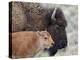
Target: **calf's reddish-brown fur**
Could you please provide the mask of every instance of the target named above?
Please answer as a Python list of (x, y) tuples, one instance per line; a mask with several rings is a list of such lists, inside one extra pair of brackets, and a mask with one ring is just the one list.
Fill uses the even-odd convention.
[(50, 34), (46, 31), (40, 31), (42, 32), (36, 31), (38, 32), (29, 31), (26, 31), (22, 32), (18, 32), (12, 33), (12, 58), (19, 58), (28, 57), (32, 57), (41, 50), (43, 50), (45, 48), (49, 48), (53, 45), (51, 44), (54, 43), (52, 39)]

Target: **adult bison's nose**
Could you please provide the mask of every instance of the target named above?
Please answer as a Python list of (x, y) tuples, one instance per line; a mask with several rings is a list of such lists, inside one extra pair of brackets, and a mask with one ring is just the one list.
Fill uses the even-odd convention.
[(65, 48), (67, 45), (67, 41), (60, 41), (60, 42), (57, 46), (58, 49)]

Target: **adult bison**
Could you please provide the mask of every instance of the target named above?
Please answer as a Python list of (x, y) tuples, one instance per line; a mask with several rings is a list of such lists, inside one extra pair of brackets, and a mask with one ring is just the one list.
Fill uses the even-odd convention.
[[(65, 27), (66, 29), (67, 24), (66, 20), (62, 11), (60, 8), (56, 8), (56, 10), (54, 7), (52, 8), (47, 7), (47, 8), (42, 6), (43, 4), (43, 3), (37, 3), (23, 2), (19, 2), (13, 1), (15, 2), (10, 2), (9, 5), (9, 15), (10, 19), (9, 20), (9, 26), (10, 26), (9, 30), (10, 28), (9, 32), (13, 32), (24, 31), (42, 31), (47, 30), (51, 35), (53, 39), (54, 36), (54, 40), (55, 44), (54, 43), (53, 47), (51, 47), (48, 51), (50, 52), (50, 56), (52, 56), (56, 53), (58, 49), (65, 48), (67, 45), (67, 39), (66, 32)], [(45, 4), (44, 2), (44, 6), (46, 5), (46, 2)], [(50, 5), (52, 4), (47, 4), (48, 5), (46, 6)]]

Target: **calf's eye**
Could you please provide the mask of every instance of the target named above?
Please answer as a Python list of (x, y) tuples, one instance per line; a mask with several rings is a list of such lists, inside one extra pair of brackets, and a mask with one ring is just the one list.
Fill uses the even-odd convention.
[(44, 38), (47, 39), (47, 37)]

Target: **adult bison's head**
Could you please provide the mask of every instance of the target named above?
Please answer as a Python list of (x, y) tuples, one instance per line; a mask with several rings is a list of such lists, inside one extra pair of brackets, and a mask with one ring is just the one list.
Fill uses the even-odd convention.
[(66, 20), (62, 11), (62, 9), (58, 8), (54, 9), (54, 10), (51, 17), (51, 22), (50, 22), (48, 27), (47, 30), (51, 35), (53, 39), (54, 37), (54, 40), (55, 44), (53, 45), (54, 46), (49, 49), (50, 53), (50, 55), (54, 55), (57, 51), (58, 49), (65, 48), (67, 45), (67, 39), (66, 32), (65, 27), (66, 29), (67, 24)]

